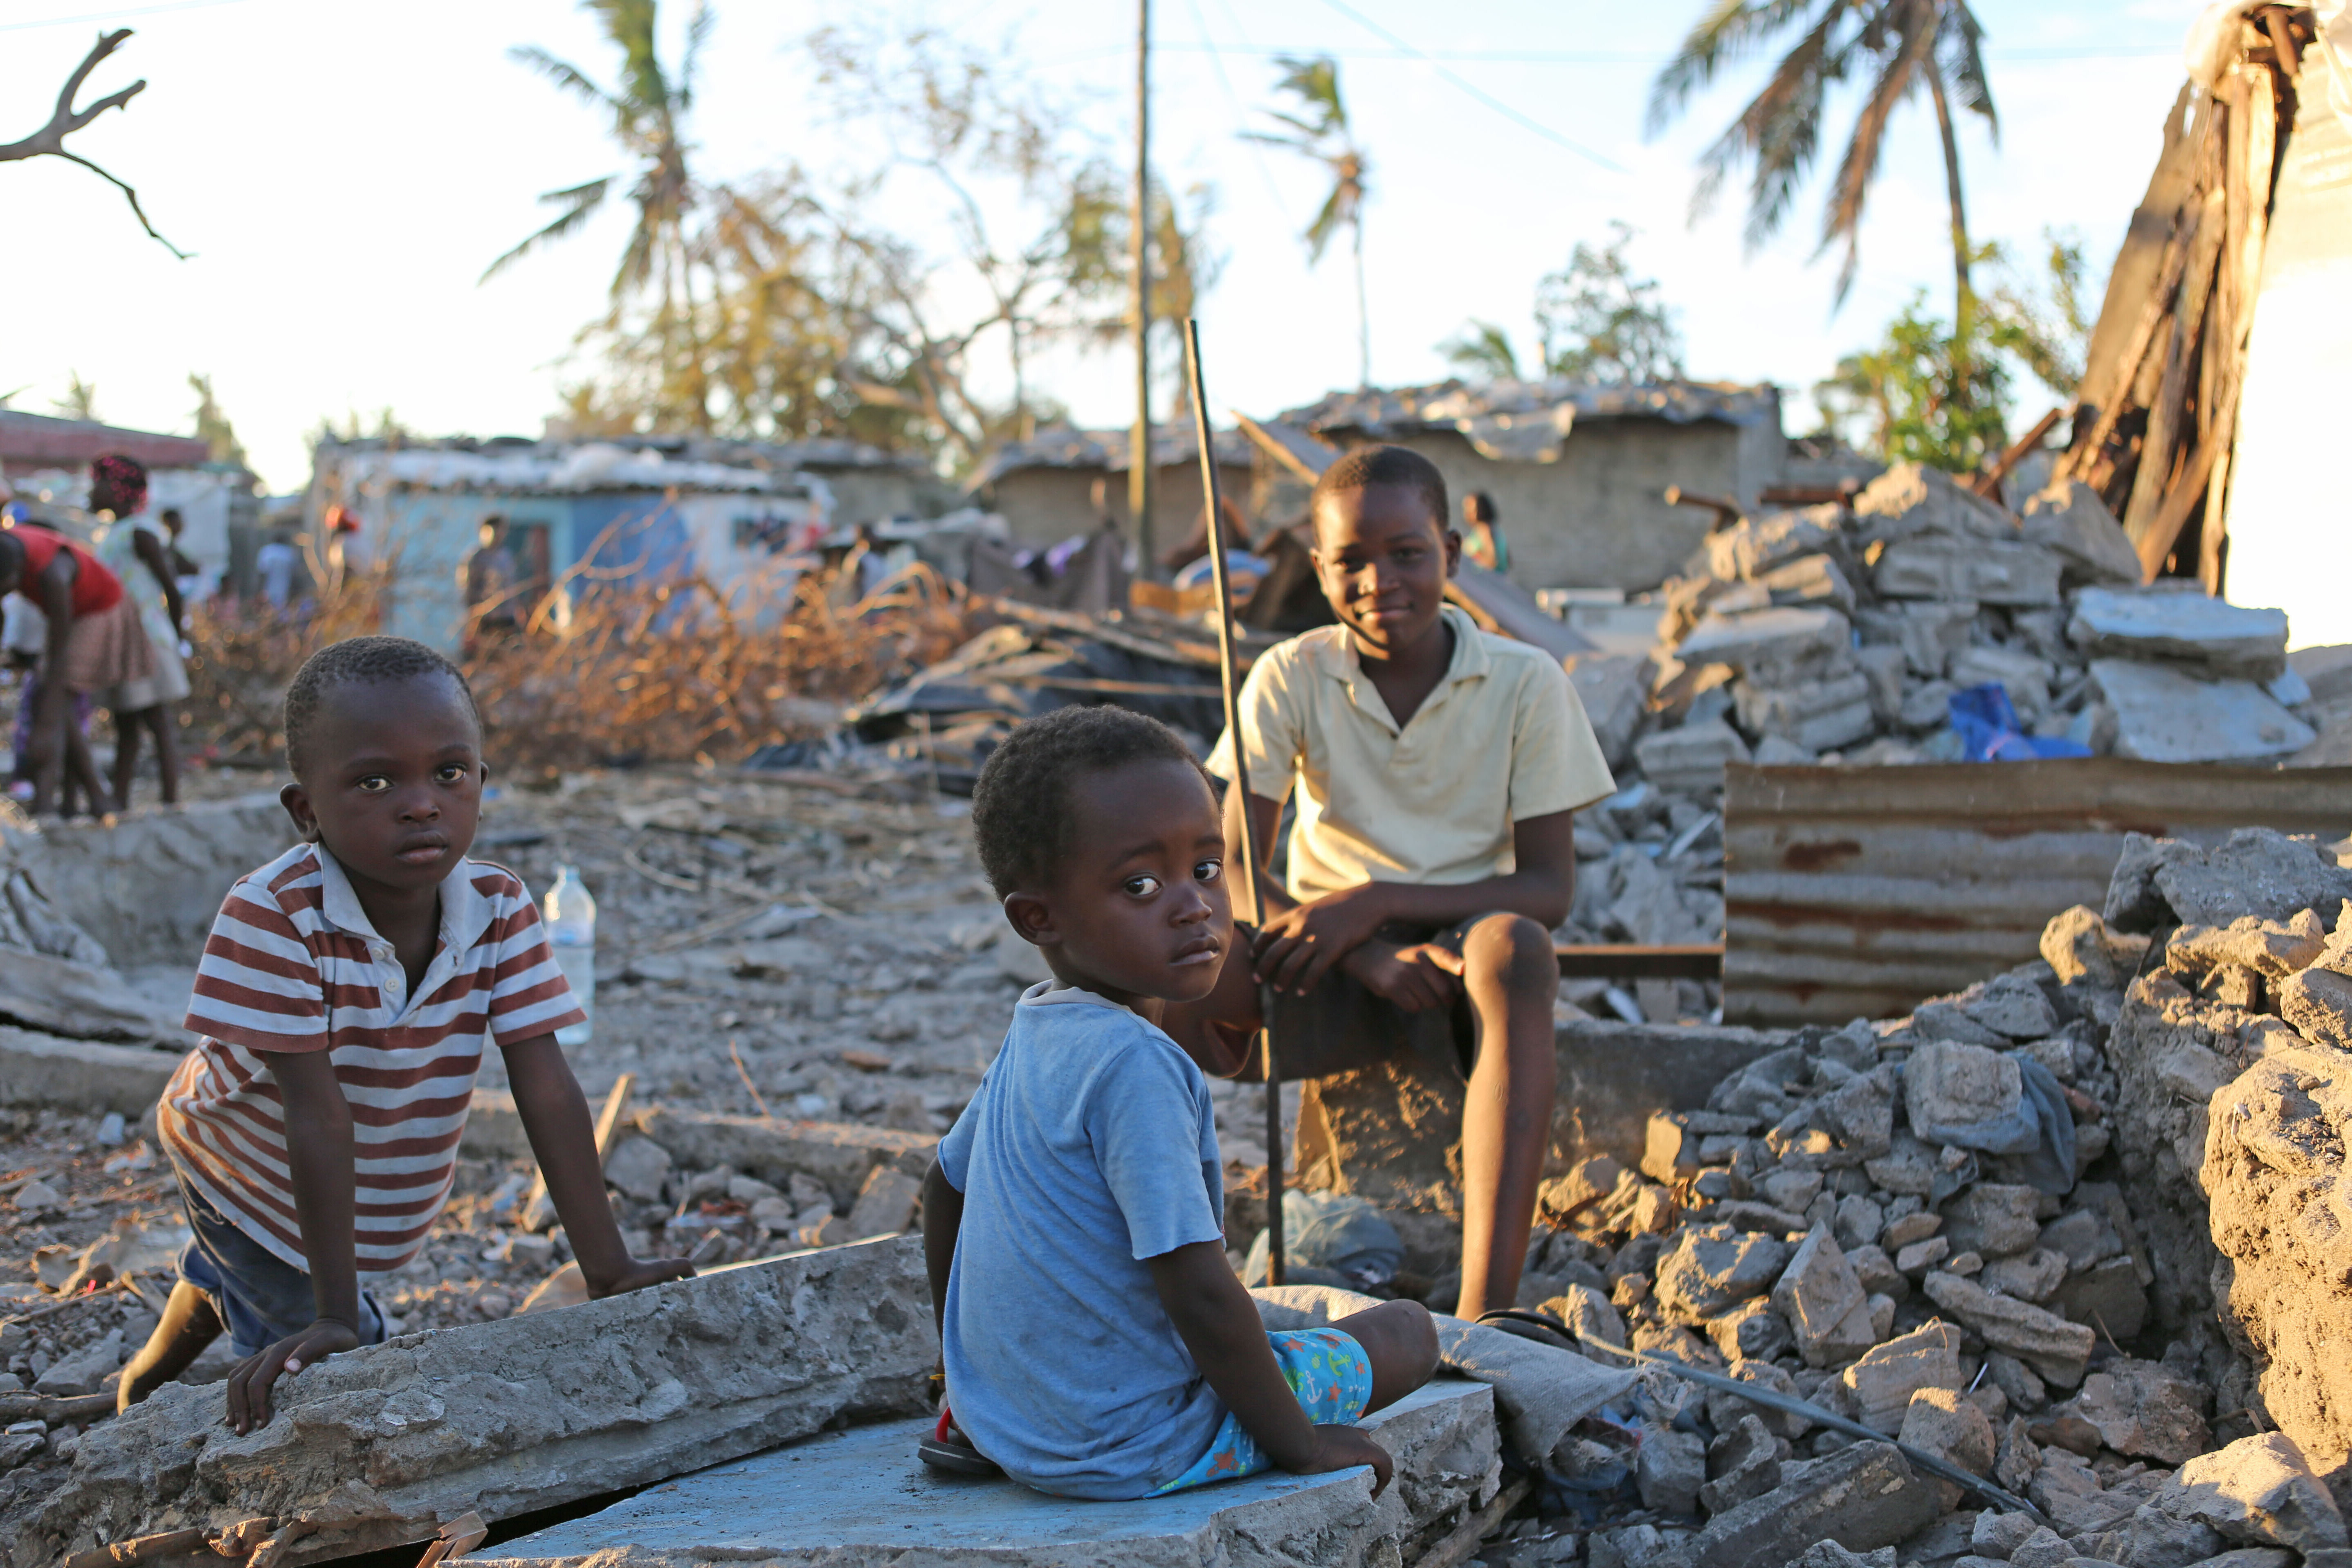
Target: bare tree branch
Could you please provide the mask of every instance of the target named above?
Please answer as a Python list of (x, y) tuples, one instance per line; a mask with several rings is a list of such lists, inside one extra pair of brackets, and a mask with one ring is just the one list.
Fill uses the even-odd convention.
[(134, 188), (91, 161), (66, 150), (64, 138), (84, 128), (107, 110), (122, 108), (148, 84), (142, 79), (78, 110), (74, 106), (76, 98), (93, 69), (133, 35), (130, 28), (100, 35), (93, 47), (61, 89), (49, 122), (29, 137), (0, 146), (0, 162), (21, 161), (42, 155), (56, 155), (91, 170), (121, 190), (143, 229), (179, 259), (189, 258), (161, 235), (145, 216)]

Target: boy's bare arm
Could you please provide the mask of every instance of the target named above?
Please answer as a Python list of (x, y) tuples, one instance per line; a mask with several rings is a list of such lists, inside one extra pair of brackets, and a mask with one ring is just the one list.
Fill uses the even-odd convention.
[(690, 1261), (676, 1258), (638, 1260), (630, 1255), (612, 1215), (586, 1100), (551, 1033), (502, 1046), (510, 1087), (524, 1129), (592, 1298), (600, 1298), (694, 1274)]
[(315, 1320), (309, 1329), (268, 1346), (239, 1364), (227, 1380), (229, 1424), (239, 1435), (270, 1421), (270, 1388), (278, 1375), (359, 1344), (360, 1300), (356, 1277), (354, 1140), (351, 1111), (326, 1051), (268, 1054), (267, 1061), (279, 1090), (290, 1174), (303, 1249), (312, 1281)]
[(1294, 1473), (1321, 1473), (1359, 1465), (1370, 1465), (1376, 1472), (1374, 1496), (1385, 1489), (1394, 1473), (1391, 1457), (1366, 1433), (1352, 1426), (1313, 1425), (1279, 1369), (1255, 1306), (1216, 1241), (1191, 1244), (1146, 1260), (1159, 1298), (1204, 1378), (1266, 1455), (1277, 1467)]
[[(1333, 966), (1348, 962), (1352, 972), (1393, 958), (1395, 948), (1375, 941), (1380, 928), (1392, 921), (1442, 927), (1485, 913), (1522, 914), (1550, 929), (1566, 920), (1574, 898), (1573, 813), (1564, 811), (1522, 819), (1514, 827), (1515, 870), (1506, 875), (1457, 884), (1415, 884), (1371, 881), (1297, 904), (1269, 891), (1266, 918), (1254, 947), (1256, 977), (1283, 990), (1309, 991)], [(1278, 828), (1281, 805), (1253, 797), (1249, 812), (1264, 865)]]
[(963, 1195), (947, 1179), (936, 1158), (927, 1174), (921, 1191), (922, 1230), (928, 1279), (935, 1313), (935, 1325), (944, 1339), (944, 1306), (964, 1204)]

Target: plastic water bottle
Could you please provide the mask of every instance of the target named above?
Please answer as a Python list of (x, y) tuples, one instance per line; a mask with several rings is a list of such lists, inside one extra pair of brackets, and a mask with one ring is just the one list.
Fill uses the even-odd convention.
[(543, 899), (544, 921), (554, 957), (588, 1021), (556, 1031), (558, 1045), (572, 1047), (589, 1042), (593, 1033), (596, 903), (573, 865), (560, 864), (557, 879)]

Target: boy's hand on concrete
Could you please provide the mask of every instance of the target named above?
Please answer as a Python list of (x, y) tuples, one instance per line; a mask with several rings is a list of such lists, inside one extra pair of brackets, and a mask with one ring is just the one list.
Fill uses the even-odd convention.
[(641, 1259), (630, 1258), (627, 1268), (611, 1279), (590, 1279), (583, 1268), (583, 1275), (591, 1299), (602, 1299), (678, 1279), (694, 1277), (697, 1271), (691, 1261), (684, 1257)]
[(294, 1374), (318, 1360), (358, 1347), (358, 1334), (351, 1325), (321, 1318), (299, 1333), (278, 1341), (237, 1364), (227, 1381), (228, 1418), (232, 1429), (240, 1436), (268, 1423), (271, 1417), (270, 1388), (280, 1373)]
[(1445, 947), (1426, 943), (1401, 946), (1374, 941), (1359, 948), (1343, 962), (1347, 971), (1369, 990), (1408, 1013), (1451, 1005), (1458, 993), (1462, 957)]
[(1373, 938), (1389, 917), (1379, 884), (1366, 883), (1323, 896), (1272, 915), (1265, 921), (1253, 943), (1254, 976), (1277, 990), (1307, 993), (1334, 966)]
[(1370, 1465), (1374, 1470), (1373, 1498), (1381, 1495), (1393, 1478), (1393, 1461), (1389, 1453), (1366, 1432), (1353, 1426), (1332, 1425), (1315, 1427), (1315, 1445), (1306, 1463), (1285, 1467), (1298, 1474), (1320, 1474), (1362, 1465)]

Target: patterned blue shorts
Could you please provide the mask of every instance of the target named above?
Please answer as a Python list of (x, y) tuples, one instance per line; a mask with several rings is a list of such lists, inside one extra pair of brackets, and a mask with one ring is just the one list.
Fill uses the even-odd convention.
[[(1363, 1415), (1372, 1393), (1372, 1370), (1360, 1343), (1344, 1331), (1325, 1327), (1293, 1331), (1270, 1331), (1267, 1335), (1276, 1363), (1311, 1422), (1318, 1426), (1351, 1424)], [(1202, 1454), (1184, 1472), (1148, 1495), (1159, 1496), (1272, 1468), (1272, 1462), (1230, 1411)]]

